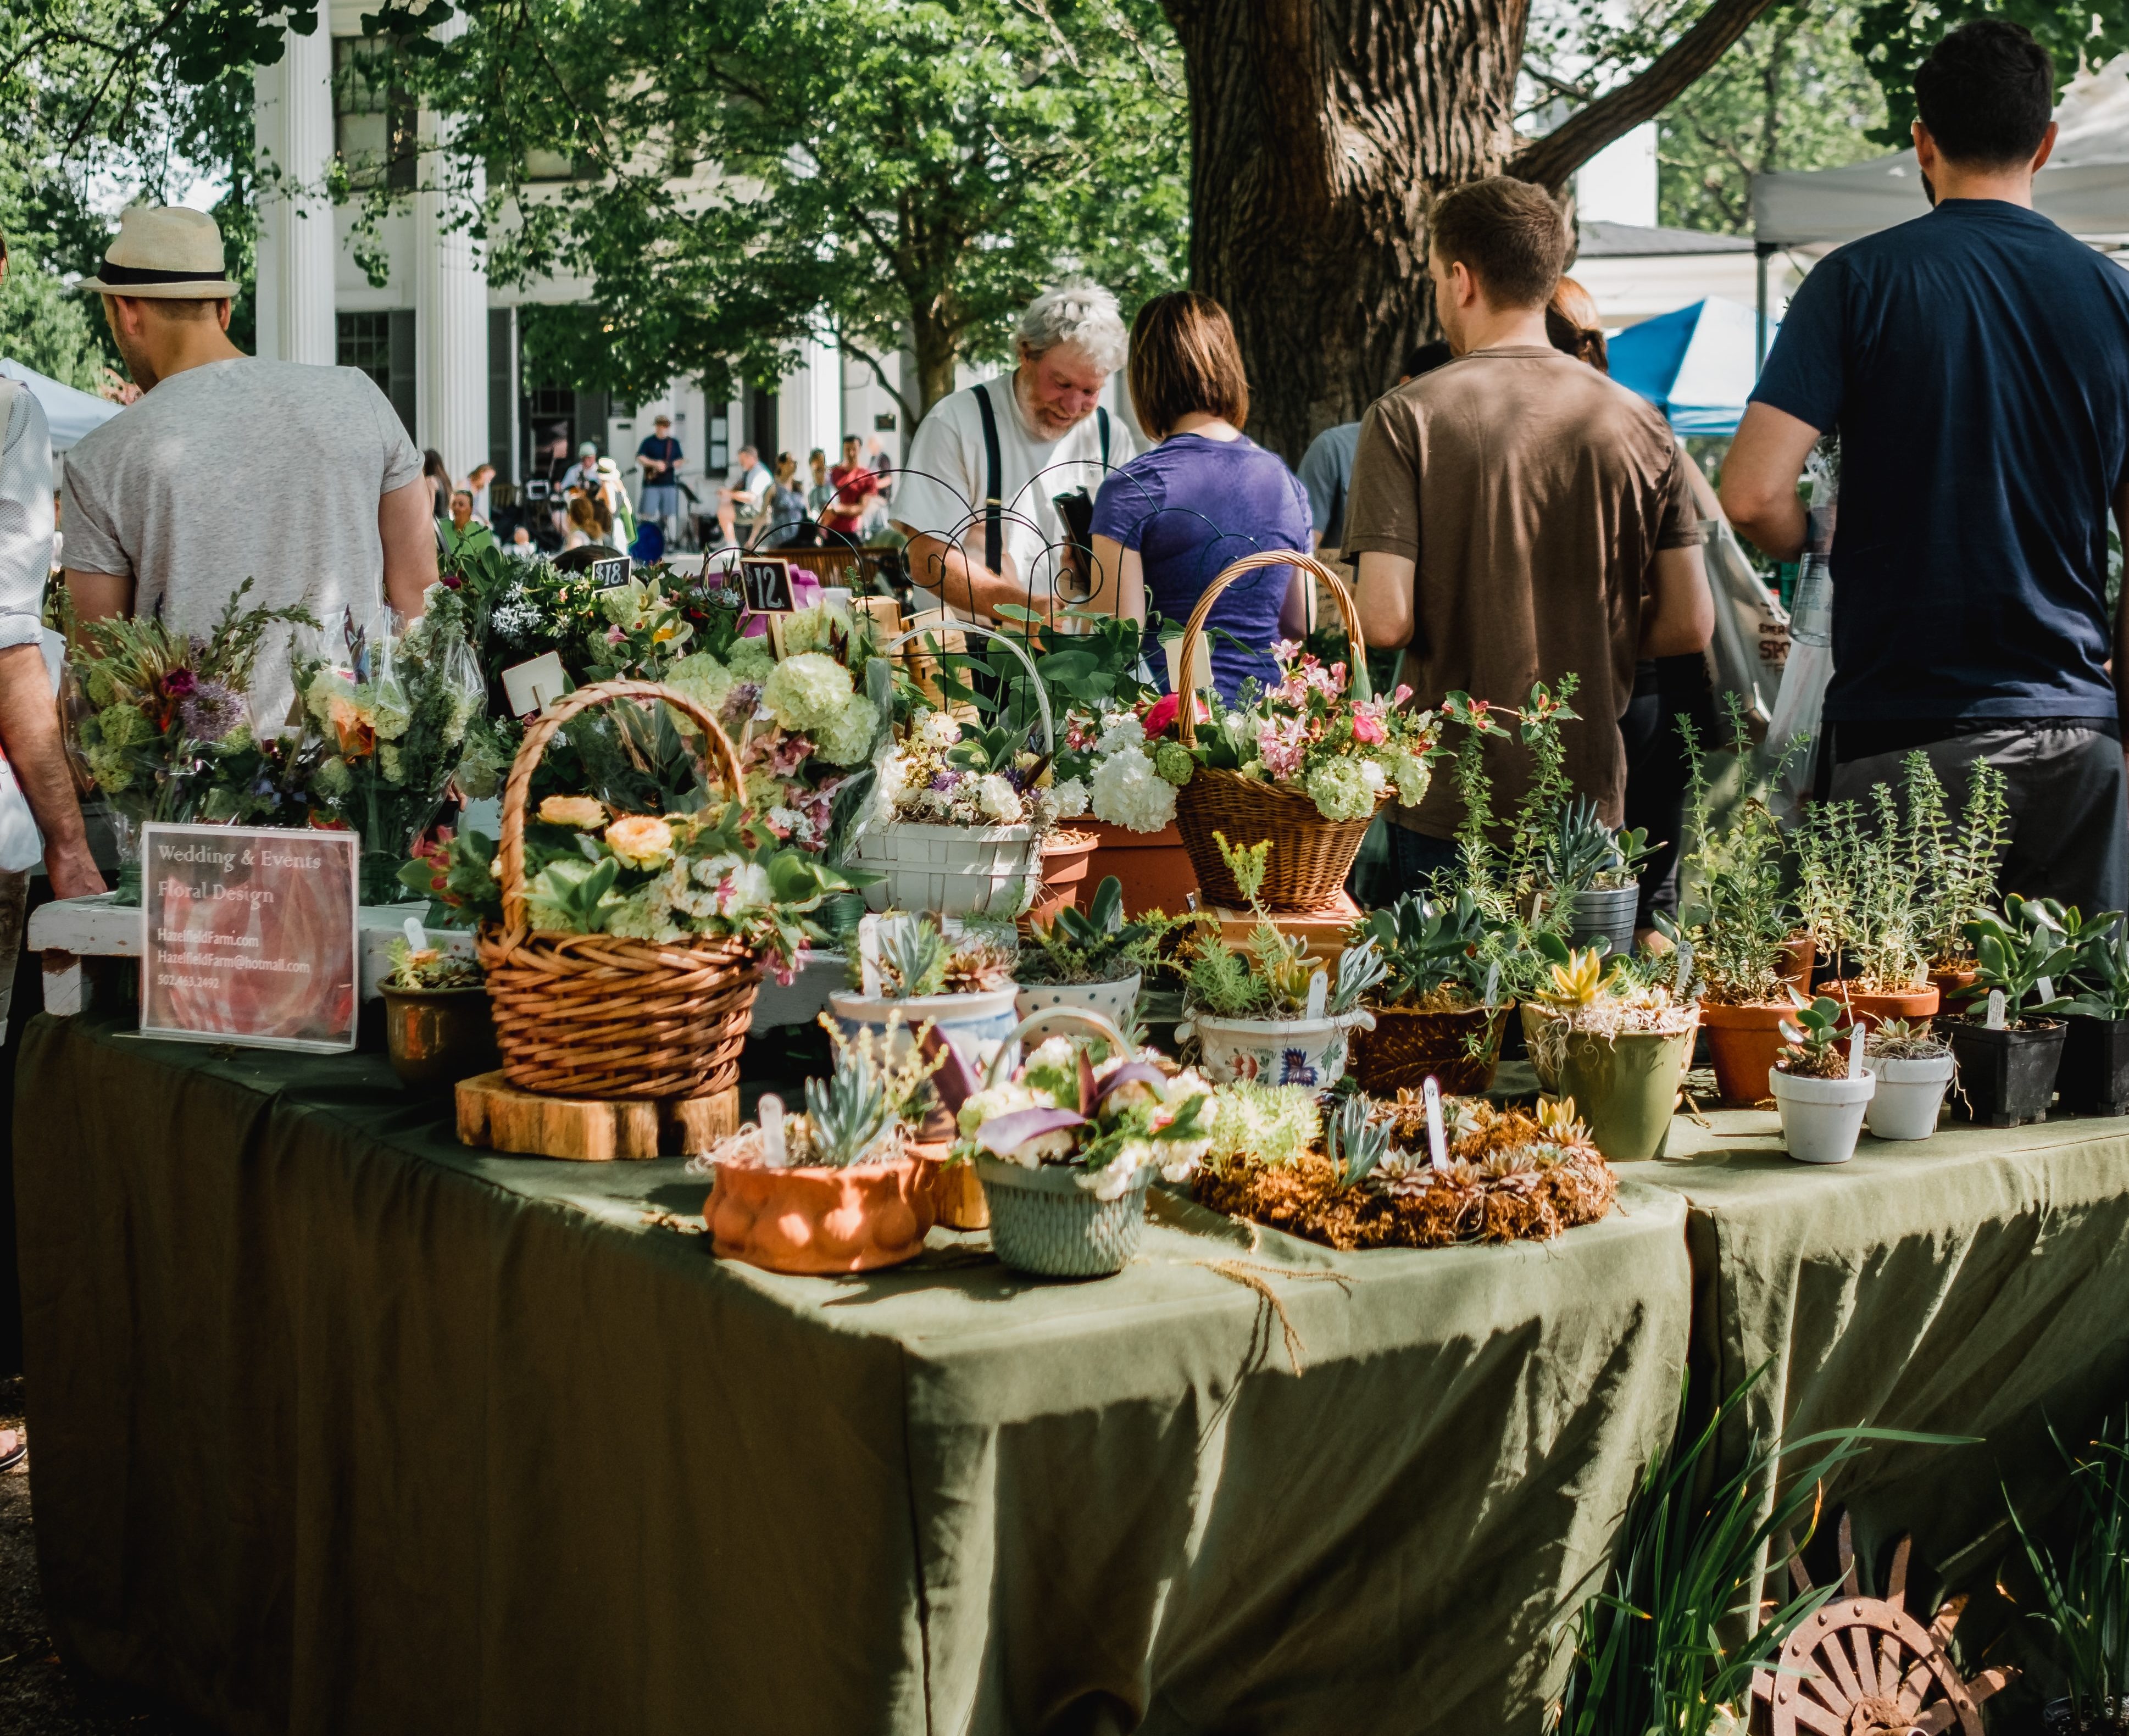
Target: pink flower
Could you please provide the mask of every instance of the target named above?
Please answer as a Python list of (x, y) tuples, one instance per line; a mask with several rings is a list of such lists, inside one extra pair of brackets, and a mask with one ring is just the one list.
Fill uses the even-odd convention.
[(1287, 718), (1271, 721), (1260, 727), (1257, 740), (1260, 754), (1268, 775), (1274, 778), (1289, 777), (1298, 772), (1307, 743), (1306, 728), (1300, 719)]
[(606, 635), (606, 641), (611, 644), (619, 644), (624, 643), (626, 636), (618, 625), (609, 627)]
[(1282, 639), (1274, 642), (1270, 649), (1272, 655), (1283, 668), (1291, 663), (1302, 649), (1299, 642)]
[(1400, 683), (1388, 702), (1392, 707), (1402, 706), (1412, 696), (1414, 690), (1407, 684)]
[(1180, 696), (1172, 692), (1157, 700), (1145, 713), (1142, 723), (1144, 732), (1150, 738), (1161, 735), (1176, 722), (1180, 709)]
[(1352, 720), (1352, 735), (1356, 741), (1365, 743), (1381, 743), (1387, 740), (1387, 733), (1381, 718), (1381, 706), (1363, 704), (1355, 706)]

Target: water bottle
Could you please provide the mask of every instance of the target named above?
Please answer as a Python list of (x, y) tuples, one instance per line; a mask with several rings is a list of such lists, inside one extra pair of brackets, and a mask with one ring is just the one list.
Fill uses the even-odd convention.
[(1811, 502), (1807, 516), (1807, 539), (1791, 606), (1789, 631), (1793, 643), (1819, 646), (1831, 644), (1833, 592), (1830, 559), (1837, 501), (1837, 481), (1827, 469), (1813, 464)]

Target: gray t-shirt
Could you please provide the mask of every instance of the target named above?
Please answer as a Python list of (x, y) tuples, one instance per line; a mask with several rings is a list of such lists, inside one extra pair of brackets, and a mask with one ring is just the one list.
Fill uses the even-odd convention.
[[(383, 604), (383, 554), (377, 516), (379, 497), (420, 478), (422, 459), (388, 399), (367, 375), (357, 370), (245, 358), (206, 364), (171, 376), (83, 439), (67, 454), (61, 508), (69, 568), (134, 578), (136, 616), (157, 616), (180, 633), (207, 635), (244, 578), (254, 579), (246, 605), (307, 607), (322, 625), (336, 626), (350, 608), (360, 624)], [(293, 691), (287, 663), (290, 630), (279, 628), (266, 639), (254, 673), (254, 717), (270, 727), (284, 718)]]
[(1310, 499), (1313, 527), (1326, 550), (1342, 549), (1345, 514), (1361, 425), (1355, 421), (1331, 427), (1319, 434), (1306, 451), (1298, 473)]

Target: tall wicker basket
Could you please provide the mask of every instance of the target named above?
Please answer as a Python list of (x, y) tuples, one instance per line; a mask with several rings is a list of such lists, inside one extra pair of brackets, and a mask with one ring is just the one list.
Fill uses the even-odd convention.
[[(1271, 783), (1226, 769), (1199, 765), (1178, 793), (1176, 825), (1207, 899), (1215, 906), (1239, 910), (1245, 903), (1212, 838), (1216, 830), (1238, 849), (1270, 839), (1273, 845), (1259, 900), (1270, 911), (1305, 913), (1335, 903), (1374, 813), (1337, 823), (1326, 820), (1298, 783)], [(1203, 592), (1186, 625), (1177, 663), (1188, 683), (1193, 654), (1212, 606), (1231, 583), (1253, 569), (1293, 565), (1326, 583), (1339, 609), (1350, 644), (1349, 673), (1364, 667), (1365, 648), (1351, 593), (1336, 573), (1310, 555), (1266, 550), (1243, 557), (1226, 568)], [(1194, 706), (1184, 703), (1177, 718), (1184, 742), (1195, 744)], [(1390, 798), (1386, 789), (1375, 811)]]
[(754, 951), (733, 943), (702, 939), (664, 944), (598, 935), (531, 931), (524, 893), (524, 825), (530, 782), (548, 744), (564, 723), (588, 709), (619, 700), (650, 699), (672, 705), (702, 728), (722, 778), (737, 796), (744, 786), (736, 753), (712, 715), (683, 694), (655, 683), (622, 679), (585, 687), (555, 703), (528, 729), (507, 780), (502, 803), (500, 860), (504, 915), (502, 925), (484, 925), (479, 941), (505, 1075), (512, 1085), (529, 1092), (580, 1098), (683, 1098), (717, 1092), (733, 1086), (761, 972)]

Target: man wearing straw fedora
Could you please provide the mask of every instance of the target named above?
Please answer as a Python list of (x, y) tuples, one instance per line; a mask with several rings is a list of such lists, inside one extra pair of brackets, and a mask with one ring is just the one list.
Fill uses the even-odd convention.
[[(79, 287), (101, 295), (106, 319), (142, 397), (82, 440), (68, 455), (63, 492), (67, 583), (81, 616), (158, 616), (176, 631), (205, 635), (245, 578), (253, 581), (246, 606), (302, 606), (329, 627), (350, 611), (361, 624), (384, 602), (411, 618), (436, 577), (436, 537), (421, 454), (376, 383), (359, 369), (269, 361), (245, 355), (226, 334), (236, 285), (225, 276), (221, 233), (211, 216), (184, 207), (130, 208), (100, 269)], [(293, 695), (284, 627), (269, 636), (258, 659), (251, 698), (255, 721), (270, 728), (284, 716)], [(298, 509), (260, 512), (235, 478), (296, 480)]]

